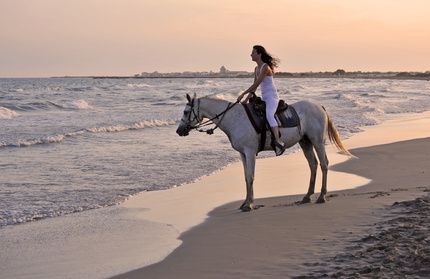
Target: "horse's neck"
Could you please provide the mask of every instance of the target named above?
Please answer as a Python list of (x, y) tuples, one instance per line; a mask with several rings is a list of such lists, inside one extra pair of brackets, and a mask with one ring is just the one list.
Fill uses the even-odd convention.
[[(211, 119), (219, 115), (226, 110), (228, 106), (234, 105), (227, 101), (218, 99), (204, 98), (200, 98), (200, 110), (203, 117)], [(228, 115), (231, 114), (238, 109), (238, 105), (229, 110), (223, 115), (218, 118), (213, 119), (213, 122), (218, 125), (220, 129), (227, 133), (230, 125), (232, 121)], [(223, 120), (220, 122), (221, 118)]]
[(212, 118), (218, 115), (226, 109), (229, 104), (229, 102), (224, 100), (216, 99), (205, 98), (201, 98), (200, 101), (200, 108), (202, 115), (206, 118)]

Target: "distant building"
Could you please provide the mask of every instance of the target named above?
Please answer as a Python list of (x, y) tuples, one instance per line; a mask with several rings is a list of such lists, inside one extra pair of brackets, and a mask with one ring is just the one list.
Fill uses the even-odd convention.
[(251, 73), (249, 73), (245, 71), (234, 71), (228, 70), (225, 66), (221, 66), (219, 74), (222, 76), (234, 77), (243, 76), (247, 76)]
[(221, 66), (219, 72), (208, 71), (196, 72), (188, 71), (180, 72), (160, 73), (156, 71), (150, 73), (148, 72), (143, 72), (139, 74), (136, 74), (135, 77), (247, 77), (251, 75), (252, 74), (245, 71), (232, 71), (228, 70), (225, 66)]
[(332, 74), (339, 76), (347, 74), (346, 73), (346, 71), (342, 69), (339, 69), (337, 70)]

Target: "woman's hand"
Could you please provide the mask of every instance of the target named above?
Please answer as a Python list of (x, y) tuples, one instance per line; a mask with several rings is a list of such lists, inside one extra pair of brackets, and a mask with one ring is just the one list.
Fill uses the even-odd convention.
[(244, 104), (248, 103), (249, 99), (256, 94), (253, 92), (249, 92), (247, 96), (246, 97), (242, 102)]
[(240, 102), (242, 98), (243, 98), (245, 94), (246, 94), (248, 93), (244, 92), (238, 96), (237, 101), (238, 102)]

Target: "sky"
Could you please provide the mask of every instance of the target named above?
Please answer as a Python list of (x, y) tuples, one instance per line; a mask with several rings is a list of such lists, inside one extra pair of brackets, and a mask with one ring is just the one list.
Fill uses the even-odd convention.
[(227, 69), (252, 71), (255, 65), (249, 58), (253, 45), (260, 44), (282, 61), (278, 71), (296, 72), (315, 71), (334, 71), (339, 68), (349, 71), (430, 71), (430, 0), (274, 0), (270, 1), (236, 0), (0, 0), (0, 77), (33, 77), (99, 75), (131, 75), (142, 72), (218, 71), (223, 64)]

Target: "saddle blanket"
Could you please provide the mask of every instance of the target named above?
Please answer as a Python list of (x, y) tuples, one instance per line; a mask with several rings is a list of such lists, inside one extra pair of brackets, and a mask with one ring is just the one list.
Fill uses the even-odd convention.
[[(262, 100), (257, 102), (254, 102), (243, 104), (246, 112), (253, 126), (257, 133), (261, 133), (267, 130), (268, 123), (267, 123), (265, 115), (265, 104)], [(283, 100), (279, 100), (278, 107), (275, 116), (279, 127), (283, 128), (294, 127), (300, 126), (300, 120), (295, 109), (287, 104)]]

